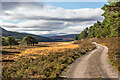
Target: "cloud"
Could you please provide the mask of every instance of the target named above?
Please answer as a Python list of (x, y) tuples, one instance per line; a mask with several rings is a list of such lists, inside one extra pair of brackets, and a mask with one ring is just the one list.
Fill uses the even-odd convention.
[[(5, 19), (14, 20), (12, 21), (17, 20), (47, 20), (62, 21), (74, 22), (83, 21), (88, 21), (99, 20), (97, 19), (101, 20), (104, 19), (100, 16), (101, 14), (102, 13), (104, 12), (99, 8), (93, 9), (88, 8), (80, 9), (75, 9), (73, 10), (60, 8), (56, 8), (49, 6), (44, 6), (44, 8), (40, 8), (37, 6), (34, 7), (30, 6), (29, 5), (29, 9), (26, 5), (26, 7), (22, 7), (20, 6), (13, 10), (8, 10), (4, 11), (4, 16), (1, 18)], [(37, 7), (39, 8), (36, 8)]]
[[(83, 29), (92, 25), (97, 21), (101, 21), (103, 20), (103, 16), (102, 18), (101, 15), (103, 12), (100, 8), (93, 9), (89, 8), (73, 9), (66, 9), (58, 7), (48, 6), (50, 5), (44, 5), (41, 3), (33, 3), (29, 2), (23, 3), (22, 2), (18, 3), (19, 2), (13, 3), (5, 3), (7, 2), (3, 3), (3, 14), (2, 19), (15, 22), (13, 21), (18, 21), (18, 23), (4, 22), (4, 25), (3, 23), (5, 29), (13, 31), (26, 32), (41, 35), (47, 34), (50, 35), (54, 34), (58, 34), (58, 35), (62, 33), (67, 34), (73, 34), (80, 33)], [(17, 5), (14, 5), (15, 4)], [(6, 5), (8, 6), (5, 6)]]
[(18, 9), (16, 8), (20, 7), (18, 8), (23, 7), (30, 8), (28, 7), (39, 8), (43, 8), (45, 6), (41, 3), (35, 2), (2, 2), (2, 8), (5, 12), (5, 10), (9, 10)]
[(12, 28), (16, 28), (17, 27), (16, 24), (7, 22), (2, 22), (4, 21), (0, 20), (0, 26), (5, 27)]

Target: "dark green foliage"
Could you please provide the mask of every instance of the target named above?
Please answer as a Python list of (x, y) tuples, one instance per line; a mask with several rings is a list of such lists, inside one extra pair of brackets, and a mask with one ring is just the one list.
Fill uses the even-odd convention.
[(8, 44), (5, 38), (1, 36), (0, 35), (0, 39), (1, 41), (3, 46), (7, 46)]
[(105, 18), (102, 23), (102, 26), (104, 26), (104, 30), (102, 32), (103, 35), (105, 35), (105, 37), (117, 37), (118, 35), (118, 30), (120, 26), (120, 2), (114, 2), (112, 3), (108, 4), (110, 5), (104, 5), (104, 7), (102, 9), (105, 11), (103, 15), (101, 15), (105, 17)]
[(6, 40), (8, 44), (8, 46), (9, 44), (11, 48), (13, 44), (14, 46), (15, 42), (15, 38), (12, 36), (8, 36), (6, 39)]
[(81, 39), (87, 38), (88, 34), (88, 28), (84, 29), (81, 33), (81, 35), (80, 33), (78, 37), (79, 41)]
[(15, 45), (19, 45), (21, 43), (21, 39), (15, 39)]
[(88, 36), (87, 33), (86, 29), (79, 34), (79, 38), (77, 39), (82, 39), (86, 38), (85, 34), (86, 32), (87, 38), (91, 38), (95, 37), (99, 38), (110, 37), (115, 37), (119, 36), (120, 24), (120, 2), (110, 2), (109, 5), (106, 5), (105, 3), (104, 7), (100, 8), (103, 9), (105, 12), (101, 15), (105, 17), (105, 18), (102, 23), (100, 21), (96, 21), (98, 22), (96, 23), (88, 29)]
[(74, 40), (78, 40), (78, 35), (75, 35), (74, 38)]
[(36, 38), (30, 35), (25, 36), (23, 39), (23, 43), (24, 41), (27, 45), (31, 45), (32, 43), (33, 47), (35, 43), (38, 43)]
[(102, 30), (101, 26), (101, 22), (100, 21), (96, 21), (98, 22), (96, 23), (92, 26), (90, 27), (88, 31), (88, 35), (87, 38), (94, 38), (92, 37), (102, 38), (101, 30)]
[(16, 39), (12, 36), (8, 36), (7, 38), (1, 36), (0, 38), (2, 43), (2, 46), (14, 45), (18, 45), (19, 43), (18, 42), (22, 41), (20, 39)]

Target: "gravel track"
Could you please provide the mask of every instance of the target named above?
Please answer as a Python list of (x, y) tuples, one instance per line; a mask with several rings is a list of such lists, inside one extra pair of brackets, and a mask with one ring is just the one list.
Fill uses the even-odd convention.
[(95, 44), (97, 47), (97, 49), (96, 49), (85, 55), (84, 55), (78, 59), (72, 64), (70, 66), (68, 70), (65, 75), (67, 78), (118, 78), (118, 74), (117, 72), (112, 66), (109, 62), (107, 55), (108, 51), (108, 48), (105, 46), (98, 44), (94, 42), (92, 43)]

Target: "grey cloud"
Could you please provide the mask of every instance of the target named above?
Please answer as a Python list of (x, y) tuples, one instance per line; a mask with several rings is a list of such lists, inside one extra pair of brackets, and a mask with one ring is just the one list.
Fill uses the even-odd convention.
[(77, 22), (90, 21), (102, 20), (102, 18), (98, 18), (98, 16), (94, 16), (96, 17), (87, 18), (89, 19), (81, 18), (58, 18), (46, 17), (38, 17), (34, 18), (36, 17), (32, 18), (28, 18), (30, 19), (41, 20), (39, 19), (48, 20), (61, 21), (73, 22)]
[[(55, 21), (63, 21), (67, 22), (65, 21), (70, 22), (79, 22), (90, 21), (103, 20), (103, 17), (99, 16), (101, 17), (95, 16), (87, 18), (77, 17), (79, 18), (59, 18), (49, 17), (45, 16), (47, 17), (43, 16), (33, 16), (35, 17), (26, 16), (22, 14), (18, 14), (12, 17), (15, 18), (19, 20), (48, 20), (52, 21), (50, 20)], [(8, 14), (7, 13), (7, 15), (8, 15)]]
[(39, 8), (43, 8), (44, 6), (42, 3), (38, 2), (2, 2), (2, 9), (5, 10), (12, 10), (20, 6), (26, 7), (30, 8), (33, 7), (36, 8), (34, 7)]
[[(99, 10), (97, 10), (96, 10), (95, 14), (92, 10), (90, 12), (88, 8), (88, 12), (92, 13), (87, 15), (89, 16), (84, 15), (84, 11), (83, 9), (82, 15), (84, 16), (80, 16), (79, 13), (74, 14), (74, 11), (71, 10), (70, 13), (71, 14), (73, 15), (65, 14), (68, 18), (62, 16), (64, 15), (60, 14), (59, 13), (59, 9), (57, 10), (55, 14), (52, 15), (47, 13), (48, 12), (52, 9), (48, 10), (45, 8), (46, 13), (45, 11), (45, 13), (46, 15), (43, 14), (43, 15), (40, 13), (42, 9), (43, 7), (44, 9), (44, 5), (40, 3), (36, 2), (38, 3), (28, 2), (3, 2), (3, 10), (6, 11), (10, 11), (12, 12), (8, 12), (4, 13), (6, 19), (9, 20), (16, 19), (14, 20), (22, 21), (22, 20), (26, 21), (26, 24), (25, 22), (21, 22), (19, 25), (13, 26), (6, 25), (5, 27), (10, 29), (13, 28), (15, 29), (13, 30), (24, 32), (33, 32), (34, 34), (34, 31), (39, 33), (39, 31), (48, 31), (49, 36), (50, 35), (57, 34), (65, 34), (74, 32), (78, 33), (85, 27), (89, 25), (91, 25), (94, 23), (91, 21), (103, 20), (103, 17), (100, 16), (101, 13), (103, 12), (101, 11), (100, 10), (100, 14), (97, 14), (97, 11), (98, 11), (99, 12)], [(25, 6), (25, 10), (22, 11), (18, 9), (15, 9), (19, 7), (20, 7), (24, 8)], [(65, 13), (68, 11), (66, 10), (62, 10), (63, 13)], [(28, 8), (30, 11), (30, 13), (27, 13)], [(34, 22), (29, 22), (29, 21), (33, 21)], [(34, 14), (34, 10), (36, 11)], [(81, 9), (79, 12), (81, 13), (80, 11), (82, 11)], [(74, 16), (77, 15), (76, 17)], [(6, 18), (7, 17), (9, 18)], [(28, 21), (28, 24), (27, 22)], [(42, 22), (39, 22), (40, 21)], [(68, 24), (65, 24), (66, 23)]]
[(67, 28), (65, 27), (69, 27), (70, 24), (64, 25), (64, 22), (46, 22), (41, 25), (33, 26), (25, 27), (21, 28), (16, 26), (18, 25), (14, 26), (10, 26), (6, 25), (3, 27), (10, 28), (16, 28), (22, 31), (53, 31), (57, 29), (57, 30)]
[(16, 26), (9, 26), (6, 25), (2, 27), (11, 28), (19, 28)]
[(51, 28), (49, 29), (61, 29), (67, 26), (64, 25), (64, 22), (46, 22), (48, 23), (43, 23), (44, 26), (42, 27), (46, 27), (47, 29)]
[(19, 29), (21, 31), (52, 31), (52, 29), (48, 29), (38, 28), (36, 27), (31, 29), (27, 28)]
[[(29, 16), (29, 12), (28, 15), (23, 14), (19, 13), (18, 14), (4, 13), (4, 11), (5, 11), (8, 10), (14, 10), (16, 8), (20, 7), (20, 6), (24, 8), (24, 7), (30, 9), (34, 12), (34, 9), (39, 9), (37, 10), (41, 9), (41, 11), (43, 7), (44, 9), (44, 4), (37, 2), (3, 2), (2, 6), (3, 10), (4, 10), (3, 12), (5, 16), (11, 16), (12, 19), (21, 20), (49, 20), (60, 21), (75, 22), (79, 22), (90, 21), (103, 20), (103, 17), (97, 15), (89, 17), (90, 18), (85, 18), (81, 16), (82, 17), (72, 18), (62, 18), (56, 17), (44, 16), (40, 16), (32, 15), (34, 16)], [(40, 14), (39, 12), (38, 14)], [(74, 15), (76, 15), (75, 13)]]
[(46, 20), (50, 20), (61, 21), (74, 22), (78, 22), (91, 21), (101, 20), (101, 18), (98, 19), (97, 17), (99, 16), (94, 16), (96, 17), (87, 18), (89, 19), (81, 18), (49, 18)]
[(2, 10), (9, 10), (13, 9), (18, 5), (21, 3), (19, 2), (2, 2)]

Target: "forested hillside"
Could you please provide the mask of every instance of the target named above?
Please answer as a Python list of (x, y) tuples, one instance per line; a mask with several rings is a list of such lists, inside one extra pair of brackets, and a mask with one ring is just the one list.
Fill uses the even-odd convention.
[(102, 15), (102, 17), (103, 15), (105, 19), (101, 22), (100, 21), (96, 21), (98, 22), (96, 23), (92, 26), (90, 26), (90, 27), (83, 30), (80, 34), (75, 36), (75, 40), (80, 39), (78, 40), (86, 38), (91, 38), (95, 37), (100, 38), (111, 37), (115, 37), (119, 36), (120, 26), (120, 2), (110, 2), (109, 5), (106, 5), (105, 3), (104, 7), (100, 8), (105, 11)]
[(110, 2), (112, 3), (108, 3), (110, 4), (108, 5), (105, 4), (101, 9), (105, 11), (102, 15), (103, 17), (104, 15), (104, 20), (102, 22), (98, 21), (94, 25), (89, 27), (89, 28), (84, 29), (79, 35), (75, 35), (75, 40), (79, 40), (87, 38), (89, 39), (91, 38), (95, 38), (92, 40), (103, 45), (107, 46), (109, 49), (108, 53), (108, 57), (110, 61), (110, 62), (120, 73), (120, 62), (119, 64), (120, 56), (119, 47), (120, 31), (119, 33), (120, 29), (120, 2)]
[(6, 30), (1, 27), (0, 26), (0, 30), (2, 30), (2, 32), (0, 32), (0, 35), (1, 33), (3, 37), (13, 36), (17, 39), (21, 39), (26, 36), (29, 35), (33, 36), (34, 37), (40, 42), (53, 42), (57, 41), (46, 37), (44, 37), (37, 35), (25, 33), (22, 33), (9, 31)]

